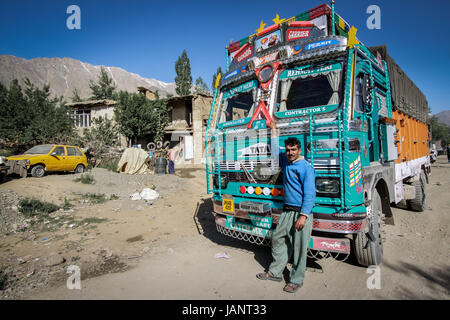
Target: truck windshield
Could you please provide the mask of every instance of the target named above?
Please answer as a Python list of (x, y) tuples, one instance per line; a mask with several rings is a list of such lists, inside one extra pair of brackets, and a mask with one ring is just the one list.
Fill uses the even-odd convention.
[(277, 111), (285, 111), (295, 109), (299, 109), (318, 106), (330, 105), (339, 103), (339, 95), (338, 91), (341, 78), (341, 70), (336, 70), (325, 74), (318, 74), (306, 76), (300, 76), (296, 78), (289, 78), (280, 80), (278, 88), (277, 101)]
[(48, 154), (53, 146), (51, 145), (37, 145), (26, 151), (24, 154)]
[(252, 106), (254, 105), (254, 101), (253, 92), (256, 90), (250, 90), (252, 91), (243, 92), (236, 94), (225, 99), (222, 105), (222, 111), (220, 119), (220, 123), (239, 119), (248, 117), (252, 112)]

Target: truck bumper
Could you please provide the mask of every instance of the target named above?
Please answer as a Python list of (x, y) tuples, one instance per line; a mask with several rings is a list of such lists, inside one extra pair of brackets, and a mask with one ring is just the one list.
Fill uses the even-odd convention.
[[(216, 215), (215, 220), (217, 230), (223, 234), (240, 240), (244, 240), (253, 243), (263, 245), (269, 245), (272, 235), (273, 229), (267, 229), (243, 222), (227, 217)], [(308, 248), (320, 251), (349, 254), (351, 249), (350, 241), (347, 237), (335, 238), (324, 237), (312, 235), (309, 243)], [(345, 223), (339, 222), (341, 224), (337, 227), (342, 231), (346, 230), (350, 233), (356, 233), (350, 228), (360, 228), (362, 225), (353, 225), (350, 223)], [(330, 226), (322, 221), (316, 221), (319, 219), (314, 219), (313, 226), (314, 231), (314, 225), (321, 227)], [(321, 231), (321, 229), (315, 228), (315, 230)], [(364, 228), (365, 226), (365, 219), (364, 221)], [(329, 228), (327, 231), (330, 232)]]

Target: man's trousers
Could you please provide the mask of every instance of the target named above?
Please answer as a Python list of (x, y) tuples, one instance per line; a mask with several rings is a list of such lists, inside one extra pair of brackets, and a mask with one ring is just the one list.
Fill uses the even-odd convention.
[(302, 285), (304, 278), (306, 269), (307, 255), (307, 250), (311, 235), (313, 215), (309, 215), (302, 230), (295, 231), (295, 224), (300, 214), (300, 213), (293, 211), (283, 211), (280, 216), (277, 226), (272, 237), (272, 253), (273, 261), (269, 268), (269, 273), (275, 277), (282, 277), (283, 271), (289, 259), (293, 254), (293, 259), (292, 268), (290, 272), (290, 282)]

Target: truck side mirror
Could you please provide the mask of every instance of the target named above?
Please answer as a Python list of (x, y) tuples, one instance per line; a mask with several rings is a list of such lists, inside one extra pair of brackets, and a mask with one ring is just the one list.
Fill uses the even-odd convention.
[(372, 87), (370, 84), (370, 77), (368, 74), (364, 74), (363, 79), (362, 90), (362, 94), (363, 104), (367, 106), (371, 106), (372, 102)]

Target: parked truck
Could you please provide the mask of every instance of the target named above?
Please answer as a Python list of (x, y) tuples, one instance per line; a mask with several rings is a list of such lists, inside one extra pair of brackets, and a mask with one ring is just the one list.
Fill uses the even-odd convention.
[[(307, 254), (312, 257), (323, 253), (346, 258), (353, 251), (359, 263), (364, 266), (381, 264), (383, 251), (383, 225), (395, 222), (390, 206), (405, 200), (411, 210), (422, 211), (426, 205), (426, 186), (430, 172), (429, 139), (427, 121), (428, 107), (426, 98), (390, 56), (385, 46), (367, 48), (356, 36), (356, 30), (352, 27), (326, 3), (279, 23), (260, 29), (257, 33), (227, 46), (227, 71), (217, 82), (205, 136), (207, 181), (207, 192), (212, 193), (213, 211), (217, 230), (225, 235), (259, 244), (268, 244), (283, 207), (283, 183), (277, 160), (278, 151), (283, 152), (284, 140), (295, 136), (301, 143), (302, 154), (313, 167), (316, 174), (316, 198), (313, 210), (313, 230)], [(280, 132), (275, 143), (268, 125), (274, 119)]]

